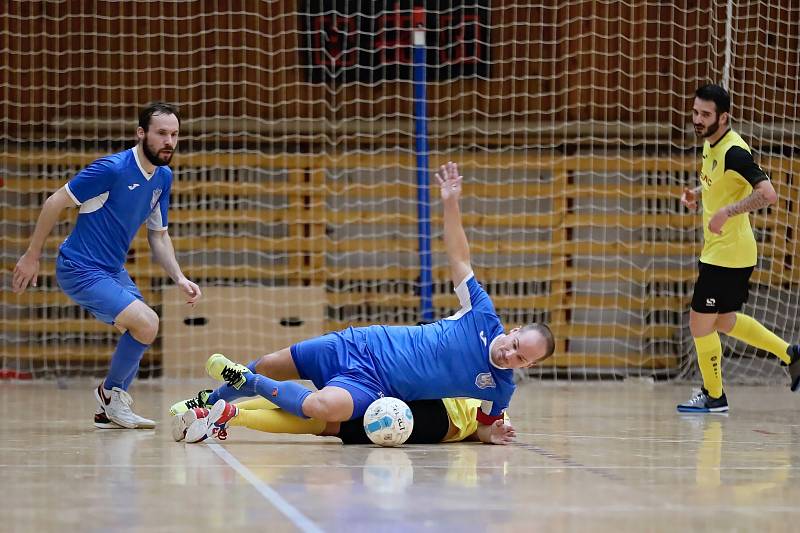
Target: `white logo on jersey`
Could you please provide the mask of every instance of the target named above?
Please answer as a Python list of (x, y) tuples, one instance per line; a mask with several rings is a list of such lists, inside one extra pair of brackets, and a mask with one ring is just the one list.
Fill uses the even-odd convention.
[(489, 373), (481, 373), (476, 376), (475, 383), (477, 387), (481, 389), (490, 388), (495, 388), (496, 385), (491, 374)]
[(485, 347), (487, 344), (487, 340), (483, 330), (482, 329), (479, 333), (479, 336)]
[(713, 307), (717, 304), (716, 303), (714, 298), (707, 298), (706, 301), (706, 306), (709, 307)]
[(162, 190), (161, 188), (156, 188), (153, 192), (150, 204), (151, 211), (152, 210), (158, 201), (160, 197)]
[(131, 190), (131, 191), (140, 186), (140, 184), (136, 183), (132, 185), (130, 185), (129, 184), (128, 189)]

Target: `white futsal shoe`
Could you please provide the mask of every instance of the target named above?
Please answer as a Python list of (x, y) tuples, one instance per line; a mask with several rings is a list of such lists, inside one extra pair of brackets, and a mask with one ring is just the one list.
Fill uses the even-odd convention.
[(117, 387), (112, 388), (110, 398), (106, 396), (101, 384), (95, 391), (95, 396), (105, 413), (108, 420), (124, 428), (131, 429), (151, 429), (156, 427), (155, 422), (135, 414), (132, 410), (133, 400), (129, 393)]
[(187, 443), (195, 443), (202, 442), (209, 438), (222, 441), (227, 439), (227, 428), (231, 420), (239, 414), (238, 406), (220, 399), (213, 406), (204, 418), (194, 421), (188, 428), (186, 432), (185, 437)]
[(98, 406), (95, 411), (93, 424), (96, 428), (103, 429), (123, 429), (121, 426), (111, 421), (107, 416), (103, 407), (102, 406)]
[(102, 382), (94, 391), (94, 396), (97, 402), (97, 406), (95, 411), (93, 424), (96, 428), (103, 429), (124, 429), (123, 427), (115, 423), (108, 418), (105, 409), (105, 404), (103, 400), (104, 395), (101, 390), (102, 386)]
[(209, 415), (209, 409), (201, 407), (195, 407), (184, 412), (183, 414), (172, 417), (172, 434), (173, 438), (176, 442), (180, 442), (186, 438), (188, 428), (197, 420), (205, 418)]

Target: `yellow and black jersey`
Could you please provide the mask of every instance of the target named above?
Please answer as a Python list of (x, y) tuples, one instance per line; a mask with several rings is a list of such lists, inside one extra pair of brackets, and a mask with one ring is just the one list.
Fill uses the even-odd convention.
[(445, 406), (450, 421), (459, 431), (449, 439), (446, 438), (443, 442), (456, 442), (461, 441), (476, 431), (478, 426), (477, 417), (477, 410), (480, 408), (481, 400), (458, 398), (447, 398), (442, 400)]
[(732, 268), (741, 268), (754, 266), (757, 262), (756, 242), (747, 212), (730, 218), (723, 227), (720, 235), (713, 234), (708, 229), (709, 220), (719, 209), (740, 201), (749, 196), (757, 183), (769, 179), (763, 171), (755, 162), (748, 146), (737, 133), (730, 129), (712, 146), (708, 141), (704, 142), (700, 177), (702, 189), (704, 244), (700, 259), (703, 263)]
[[(465, 439), (477, 431), (478, 425), (478, 411), (481, 407), (482, 401), (480, 400), (464, 398), (446, 398), (442, 400), (446, 409), (450, 422), (459, 430), (456, 434), (449, 438), (445, 438), (442, 442), (457, 442)], [(503, 416), (506, 423), (510, 423), (508, 416), (504, 411)]]

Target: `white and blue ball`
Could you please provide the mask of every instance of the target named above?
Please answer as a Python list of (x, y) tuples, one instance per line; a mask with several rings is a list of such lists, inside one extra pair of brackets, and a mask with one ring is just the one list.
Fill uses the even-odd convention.
[(394, 447), (402, 445), (412, 433), (414, 421), (411, 411), (407, 404), (397, 398), (387, 397), (382, 397), (372, 403), (363, 416), (365, 433), (372, 442), (378, 445), (386, 447)]

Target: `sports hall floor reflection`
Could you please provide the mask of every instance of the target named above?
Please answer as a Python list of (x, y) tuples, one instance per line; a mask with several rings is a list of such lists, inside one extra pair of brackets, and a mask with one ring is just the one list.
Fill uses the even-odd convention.
[(52, 383), (2, 384), (0, 403), (5, 424), (0, 437), (0, 484), (15, 490), (6, 491), (0, 505), (4, 531), (127, 530), (203, 530), (248, 531), (268, 523), (271, 531), (370, 531), (375, 530), (538, 531), (599, 531), (752, 530), (791, 531), (800, 517), (796, 503), (800, 497), (800, 424), (796, 420), (800, 399), (778, 387), (730, 387), (730, 416), (678, 415), (674, 406), (686, 397), (687, 385), (556, 384), (535, 382), (524, 384), (511, 408), (511, 419), (518, 431), (518, 444), (506, 447), (467, 443), (409, 446), (397, 449), (341, 445), (336, 438), (266, 434), (236, 426), (224, 442), (211, 445), (174, 443), (165, 415), (170, 403), (197, 388), (198, 384), (144, 382), (134, 392), (139, 410), (160, 420), (157, 430), (101, 431), (91, 428), (92, 383), (75, 381), (60, 390)]

